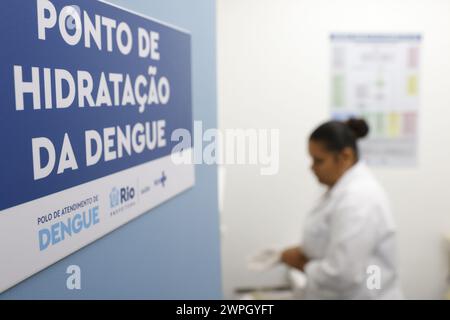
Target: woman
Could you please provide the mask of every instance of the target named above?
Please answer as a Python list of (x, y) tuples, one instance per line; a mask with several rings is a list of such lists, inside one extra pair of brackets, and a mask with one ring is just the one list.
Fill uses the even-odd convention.
[(395, 227), (386, 195), (367, 167), (359, 158), (357, 140), (367, 135), (368, 127), (365, 121), (360, 119), (351, 119), (346, 122), (330, 121), (319, 126), (311, 135), (309, 141), (309, 152), (313, 160), (312, 169), (319, 182), (329, 187), (320, 202), (306, 218), (302, 245), (283, 251), (281, 260), (287, 265), (302, 270), (307, 277), (306, 298), (315, 299), (401, 299), (402, 295), (399, 285), (395, 260)]

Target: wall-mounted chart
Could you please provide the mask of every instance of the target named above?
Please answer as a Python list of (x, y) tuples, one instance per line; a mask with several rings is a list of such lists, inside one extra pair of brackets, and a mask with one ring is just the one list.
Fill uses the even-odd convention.
[(370, 132), (368, 137), (360, 142), (361, 155), (369, 164), (380, 165), (415, 165), (417, 161), (417, 150), (419, 95), (419, 65), (421, 35), (415, 34), (332, 34), (330, 38), (331, 42), (331, 112), (334, 119), (343, 120), (353, 117), (364, 117), (370, 126)]

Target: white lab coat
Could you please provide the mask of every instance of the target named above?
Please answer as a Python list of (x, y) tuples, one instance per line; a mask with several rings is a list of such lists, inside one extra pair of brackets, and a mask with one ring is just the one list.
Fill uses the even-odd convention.
[[(306, 299), (399, 299), (403, 298), (399, 284), (395, 259), (395, 227), (386, 195), (363, 161), (359, 161), (348, 170), (344, 174), (333, 187), (326, 192), (319, 203), (306, 218), (304, 227), (302, 247), (309, 260), (304, 269), (307, 279), (305, 294)], [(377, 282), (371, 275), (380, 275), (379, 280), (380, 288), (377, 290)]]

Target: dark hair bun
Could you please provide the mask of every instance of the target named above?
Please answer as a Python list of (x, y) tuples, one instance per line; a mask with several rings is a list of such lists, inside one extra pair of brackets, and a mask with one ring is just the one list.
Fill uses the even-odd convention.
[(351, 130), (354, 134), (355, 134), (356, 138), (361, 138), (367, 136), (367, 135), (369, 131), (369, 127), (366, 121), (361, 118), (359, 119), (353, 118), (348, 119), (345, 123)]

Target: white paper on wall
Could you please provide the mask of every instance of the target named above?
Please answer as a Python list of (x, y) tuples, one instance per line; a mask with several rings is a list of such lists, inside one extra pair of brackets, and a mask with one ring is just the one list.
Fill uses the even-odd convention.
[(419, 63), (421, 36), (417, 34), (332, 34), (330, 38), (331, 42), (331, 108), (332, 118), (339, 120), (344, 120), (350, 117), (364, 117), (370, 126), (369, 136), (360, 141), (361, 156), (370, 164), (381, 165), (415, 165), (417, 160), (418, 117), (419, 101)]

